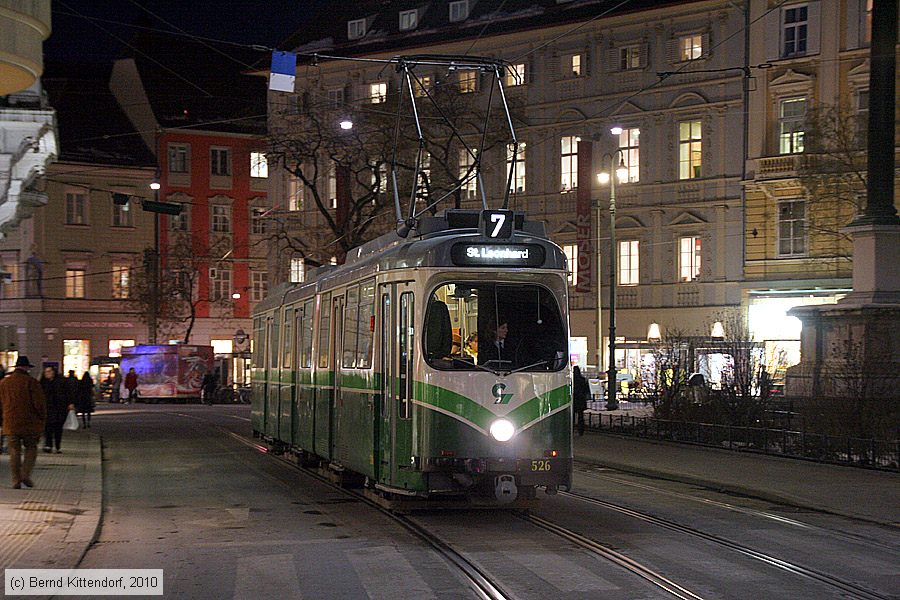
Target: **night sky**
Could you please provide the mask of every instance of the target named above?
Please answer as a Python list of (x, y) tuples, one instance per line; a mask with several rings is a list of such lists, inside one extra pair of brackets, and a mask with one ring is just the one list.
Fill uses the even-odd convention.
[[(232, 2), (219, 0), (79, 0), (53, 0), (52, 34), (45, 44), (45, 56), (48, 61), (72, 61), (98, 63), (109, 63), (127, 49), (113, 35), (127, 43), (139, 30), (133, 24), (165, 31), (176, 31), (176, 26), (190, 34), (235, 42), (277, 47), (280, 42), (299, 29), (328, 4), (327, 0), (277, 0)], [(228, 45), (215, 45), (227, 53)], [(96, 19), (92, 21), (79, 16), (75, 13)], [(172, 37), (173, 43), (177, 44), (178, 37)]]

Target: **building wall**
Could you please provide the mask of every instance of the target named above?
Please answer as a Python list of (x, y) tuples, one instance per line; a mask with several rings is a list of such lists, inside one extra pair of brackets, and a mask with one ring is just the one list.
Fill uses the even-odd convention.
[[(33, 362), (39, 360), (63, 363), (64, 340), (88, 340), (90, 356), (107, 355), (110, 340), (134, 340), (139, 343), (147, 342), (147, 329), (134, 309), (126, 300), (113, 298), (113, 265), (140, 265), (143, 250), (153, 245), (152, 214), (142, 211), (137, 200), (148, 196), (153, 169), (113, 167), (59, 161), (51, 166), (46, 174), (48, 203), (0, 242), (0, 260), (3, 270), (11, 273), (12, 282), (0, 285), (0, 323), (17, 326), (18, 351), (27, 354)], [(114, 226), (112, 192), (131, 195), (129, 203), (132, 226)], [(85, 221), (81, 224), (67, 224), (66, 193), (80, 194), (86, 201)], [(84, 269), (82, 298), (67, 297), (67, 268)]]
[[(160, 199), (182, 204), (183, 215), (187, 215), (190, 241), (194, 254), (207, 260), (201, 261), (197, 293), (202, 298), (211, 298), (211, 269), (231, 269), (231, 291), (240, 294), (240, 299), (227, 298), (219, 302), (201, 302), (198, 308), (198, 320), (191, 338), (192, 343), (206, 344), (212, 339), (231, 339), (238, 328), (249, 332), (252, 303), (252, 275), (254, 271), (265, 272), (266, 235), (252, 233), (251, 209), (267, 207), (267, 179), (250, 177), (250, 152), (265, 152), (264, 142), (256, 136), (180, 130), (166, 130), (159, 137), (158, 143), (161, 179)], [(177, 241), (172, 217), (160, 215), (161, 254), (164, 262), (168, 247)], [(211, 149), (230, 151), (230, 176), (218, 176), (211, 173)], [(213, 232), (213, 211), (215, 206), (227, 207), (230, 212), (230, 232)], [(187, 172), (177, 172), (180, 167), (171, 165), (169, 149), (175, 147), (187, 147)]]
[[(561, 136), (576, 135), (594, 144), (592, 174), (609, 168), (602, 155), (615, 150), (618, 144), (608, 130), (615, 125), (640, 128), (640, 181), (617, 186), (618, 219), (616, 225), (618, 240), (639, 240), (640, 284), (618, 288), (618, 335), (631, 339), (645, 339), (651, 321), (669, 328), (705, 330), (715, 313), (740, 305), (743, 260), (741, 188), (742, 82), (739, 71), (679, 74), (660, 80), (656, 72), (699, 69), (722, 69), (741, 64), (743, 16), (729, 2), (693, 2), (593, 21), (572, 33), (573, 23), (507, 34), (487, 33), (469, 53), (505, 59), (526, 64), (526, 84), (507, 88), (512, 103), (518, 107), (518, 138), (526, 143), (526, 191), (513, 195), (510, 206), (546, 223), (551, 239), (562, 245), (575, 243), (575, 192), (561, 190)], [(325, 94), (330, 89), (344, 87), (349, 108), (365, 109), (365, 85), (387, 78), (381, 65), (320, 61), (315, 77), (298, 78), (299, 93)], [(597, 364), (596, 269), (593, 290), (583, 293), (571, 292), (571, 335), (587, 337), (591, 364)], [(702, 166), (699, 178), (679, 180), (679, 121), (696, 120), (702, 123)], [(608, 278), (608, 190), (593, 178), (578, 185), (590, 185), (592, 202), (600, 202), (600, 278), (604, 305)], [(702, 243), (702, 266), (699, 278), (686, 284), (679, 281), (677, 243), (683, 236), (698, 236)], [(499, 205), (507, 176), (502, 146), (485, 157), (485, 181), (490, 205)], [(463, 54), (472, 44), (464, 36), (447, 35), (447, 43), (402, 50), (408, 53)], [(678, 60), (677, 39), (691, 33), (703, 37), (705, 57), (689, 63)], [(623, 72), (617, 66), (618, 51), (630, 45), (641, 47), (641, 67)], [(270, 123), (278, 120), (293, 99), (270, 92)], [(273, 179), (276, 194), (283, 199), (291, 183), (281, 171)], [(582, 75), (576, 78), (567, 70), (572, 53), (582, 55)], [(301, 211), (301, 222), (315, 223), (315, 212)], [(596, 211), (592, 210), (592, 231), (596, 230)], [(439, 80), (446, 75), (435, 71), (431, 76)], [(465, 205), (476, 209), (479, 200)], [(602, 328), (607, 329), (604, 309)]]

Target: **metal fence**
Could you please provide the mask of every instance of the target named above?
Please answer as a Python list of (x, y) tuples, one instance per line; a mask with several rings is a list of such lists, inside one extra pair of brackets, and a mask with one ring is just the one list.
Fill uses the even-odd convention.
[(689, 443), (726, 449), (755, 452), (832, 463), (896, 471), (900, 471), (900, 441), (890, 441), (841, 437), (790, 430), (743, 427), (667, 420), (626, 415), (612, 415), (591, 412), (584, 414), (587, 428), (653, 439)]

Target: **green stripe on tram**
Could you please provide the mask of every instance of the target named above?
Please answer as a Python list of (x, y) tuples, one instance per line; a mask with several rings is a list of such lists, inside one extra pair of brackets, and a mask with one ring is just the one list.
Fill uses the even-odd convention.
[[(458, 393), (437, 386), (415, 381), (415, 399), (424, 405), (436, 408), (442, 412), (449, 413), (485, 431), (489, 430), (491, 422), (498, 416), (479, 403)], [(531, 425), (571, 402), (569, 385), (564, 385), (527, 401), (504, 416), (515, 425), (517, 430)]]

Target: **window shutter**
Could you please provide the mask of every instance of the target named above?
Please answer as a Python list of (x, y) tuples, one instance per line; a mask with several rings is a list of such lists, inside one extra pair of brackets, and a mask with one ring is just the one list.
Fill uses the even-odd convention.
[(616, 47), (611, 47), (607, 52), (607, 70), (610, 72), (615, 72), (620, 70), (620, 65), (619, 61), (620, 55), (620, 50)]
[(646, 69), (649, 64), (649, 44), (643, 43), (640, 47), (640, 69)]
[(765, 56), (767, 61), (774, 61), (781, 58), (782, 20), (782, 12), (780, 8), (776, 8), (766, 15), (763, 21), (763, 34), (765, 37)]
[(821, 23), (820, 12), (821, 4), (817, 1), (808, 3), (808, 24), (807, 55), (814, 55), (820, 52)]
[(548, 57), (547, 64), (547, 71), (551, 76), (553, 81), (557, 81), (560, 79), (565, 77), (564, 69), (568, 68), (561, 65), (559, 54), (554, 52), (553, 54)]
[(679, 53), (679, 40), (677, 36), (670, 39), (666, 42), (666, 62), (669, 64), (673, 64), (678, 63), (680, 58)]
[(846, 44), (846, 49), (854, 49), (861, 47), (861, 20), (862, 16), (861, 5), (866, 0), (848, 0), (847, 5), (847, 21)]
[(582, 72), (584, 77), (590, 77), (592, 73), (592, 53), (589, 48), (585, 48), (581, 55), (583, 56), (582, 63)]
[(702, 33), (702, 58), (708, 58), (711, 54), (711, 37), (709, 32)]

